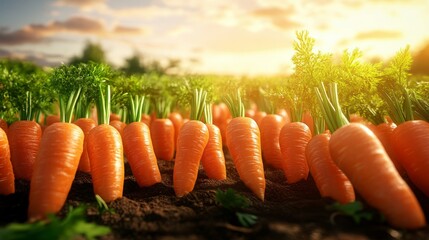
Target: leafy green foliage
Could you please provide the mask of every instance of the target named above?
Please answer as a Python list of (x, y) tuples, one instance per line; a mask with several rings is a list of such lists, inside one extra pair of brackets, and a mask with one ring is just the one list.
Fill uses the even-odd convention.
[(238, 221), (242, 226), (246, 227), (250, 227), (254, 225), (257, 221), (258, 217), (252, 214), (243, 212), (244, 209), (249, 207), (250, 203), (249, 199), (239, 194), (230, 188), (225, 191), (219, 190), (216, 191), (216, 202), (231, 213), (235, 215)]
[(337, 202), (327, 207), (328, 210), (334, 211), (333, 215), (334, 214), (338, 214), (346, 216), (352, 218), (354, 222), (358, 224), (365, 220), (365, 221), (369, 221), (374, 219), (376, 213), (371, 211), (365, 210), (363, 204), (359, 201), (355, 201), (347, 204), (341, 204)]
[(225, 102), (229, 109), (231, 113), (232, 117), (244, 117), (245, 115), (245, 109), (244, 104), (241, 97), (240, 89), (239, 89), (235, 92), (237, 93), (231, 93), (227, 95), (224, 99)]
[(0, 239), (17, 240), (32, 239), (36, 240), (41, 239), (59, 239), (61, 240), (74, 239), (79, 236), (82, 236), (86, 239), (95, 239), (100, 236), (110, 233), (110, 228), (87, 222), (84, 217), (86, 208), (82, 206), (72, 209), (70, 209), (67, 215), (64, 219), (60, 219), (54, 215), (50, 215), (47, 221), (39, 221), (32, 223), (14, 223), (10, 224), (5, 227), (0, 229)]
[(4, 59), (0, 61), (0, 101), (2, 105), (0, 108), (0, 116), (4, 118), (9, 122), (16, 120), (15, 115), (18, 112), (21, 120), (33, 120), (36, 113), (49, 111), (50, 108), (53, 101), (53, 95), (48, 86), (48, 82), (47, 73), (40, 68), (33, 64), (16, 60), (10, 60)]
[(107, 203), (106, 203), (102, 197), (97, 194), (95, 195), (98, 211), (101, 215), (102, 214), (106, 212), (110, 213), (114, 213), (115, 212), (114, 209), (108, 207)]

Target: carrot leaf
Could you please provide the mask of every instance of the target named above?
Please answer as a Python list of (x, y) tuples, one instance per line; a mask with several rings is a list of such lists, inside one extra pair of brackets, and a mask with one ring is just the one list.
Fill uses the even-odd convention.
[(47, 221), (39, 221), (32, 223), (12, 223), (0, 229), (0, 239), (13, 239), (17, 240), (32, 239), (74, 239), (78, 237), (83, 237), (86, 239), (95, 239), (100, 236), (106, 235), (111, 231), (109, 227), (98, 225), (94, 223), (90, 223), (85, 220), (85, 216), (86, 206), (80, 206), (76, 208), (71, 208), (63, 220), (54, 215), (50, 215)]
[(243, 210), (248, 207), (249, 207), (250, 203), (249, 199), (229, 188), (225, 191), (219, 190), (216, 191), (216, 202), (235, 216), (240, 224), (245, 227), (250, 227), (257, 223), (258, 217), (250, 213), (244, 213)]
[[(356, 224), (358, 224), (365, 220), (366, 221), (370, 221), (375, 219), (376, 212), (365, 209), (361, 201), (355, 201), (350, 203), (345, 204), (341, 204), (337, 202), (327, 207), (328, 210), (334, 211), (332, 215), (331, 216), (331, 222), (335, 224), (335, 216), (341, 215), (349, 217), (351, 217)], [(381, 217), (381, 220), (383, 220), (383, 217)]]
[(233, 93), (226, 95), (225, 99), (224, 99), (226, 104), (228, 107), (231, 113), (232, 117), (244, 117), (245, 115), (245, 108), (240, 94), (240, 90), (238, 89), (236, 93), (234, 95)]
[(201, 120), (202, 115), (203, 115), (205, 103), (206, 103), (207, 92), (205, 90), (201, 89), (195, 89), (192, 96), (191, 104), (191, 108), (190, 119), (193, 120)]

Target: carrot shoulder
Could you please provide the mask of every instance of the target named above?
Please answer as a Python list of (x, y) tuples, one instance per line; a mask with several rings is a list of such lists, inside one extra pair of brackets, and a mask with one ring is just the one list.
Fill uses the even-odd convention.
[(265, 179), (264, 171), (261, 153), (260, 140), (260, 132), (257, 124), (253, 119), (245, 117), (235, 117), (228, 123), (226, 131), (226, 137), (229, 150), (240, 178), (244, 183), (259, 199), (264, 200), (266, 182)]
[(364, 198), (367, 203), (380, 211), (386, 218), (389, 223), (396, 227), (409, 229), (413, 229), (423, 227), (426, 223), (424, 214), (415, 196), (409, 187), (401, 177), (383, 147), (381, 143), (371, 131), (365, 126), (359, 123), (351, 123), (340, 128), (333, 133), (329, 145), (331, 156), (339, 167), (346, 175), (350, 180), (358, 193)]
[(7, 136), (4, 130), (0, 128), (0, 195), (6, 195), (11, 194), (15, 192), (15, 184), (14, 182), (15, 178), (13, 172), (12, 164), (10, 160), (10, 150), (8, 141)]
[(70, 123), (59, 122), (51, 125), (46, 128), (42, 137), (41, 142), (40, 151), (38, 152), (30, 187), (29, 203), (28, 214), (29, 218), (44, 218), (47, 214), (59, 212), (64, 204), (69, 192), (78, 167), (79, 162), (83, 149), (84, 134), (78, 126)]

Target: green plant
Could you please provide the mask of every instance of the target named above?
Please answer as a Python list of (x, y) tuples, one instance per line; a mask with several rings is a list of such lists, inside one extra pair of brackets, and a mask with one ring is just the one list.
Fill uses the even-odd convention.
[(216, 202), (231, 213), (234, 214), (240, 224), (245, 227), (250, 227), (257, 223), (258, 218), (254, 215), (249, 213), (244, 213), (243, 210), (249, 207), (250, 203), (249, 199), (229, 188), (225, 191), (219, 190), (216, 191)]
[(61, 219), (54, 215), (49, 215), (47, 221), (39, 221), (32, 223), (12, 223), (3, 228), (0, 228), (0, 239), (10, 240), (31, 239), (35, 240), (42, 239), (58, 239), (62, 240), (73, 239), (80, 236), (84, 237), (86, 239), (96, 239), (96, 237), (102, 236), (107, 234), (111, 231), (109, 227), (99, 225), (94, 223), (90, 223), (85, 220), (85, 216), (86, 206), (80, 206), (76, 208), (70, 207), (69, 211), (65, 218)]

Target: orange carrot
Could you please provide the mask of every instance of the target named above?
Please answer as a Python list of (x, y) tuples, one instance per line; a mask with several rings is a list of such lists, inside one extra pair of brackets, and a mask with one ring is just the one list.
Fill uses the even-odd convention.
[(157, 160), (153, 149), (149, 127), (145, 123), (141, 122), (133, 122), (124, 127), (123, 138), (123, 142), (125, 155), (131, 168), (133, 174), (137, 182), (140, 187), (144, 187), (153, 185), (153, 184), (161, 182), (161, 177), (159, 169), (157, 164)]
[(305, 110), (302, 116), (302, 122), (306, 124), (309, 128), (311, 132), (312, 136), (314, 136), (314, 121), (312, 116), (310, 112), (310, 111), (307, 110), (306, 112)]
[(357, 191), (365, 200), (368, 204), (378, 209), (386, 218), (389, 223), (396, 227), (410, 229), (423, 227), (426, 223), (424, 214), (415, 196), (409, 187), (401, 177), (377, 137), (366, 127), (362, 124), (358, 123), (351, 123), (340, 128), (333, 133), (329, 145), (331, 156), (339, 167), (346, 175), (350, 180)]
[(372, 125), (367, 125), (374, 133), (380, 141), (394, 164), (396, 168), (401, 175), (401, 176), (405, 176), (405, 170), (398, 158), (398, 154), (394, 146), (393, 139), (393, 133), (397, 126), (395, 123), (391, 122), (384, 122), (386, 123), (381, 123), (375, 126), (369, 127)]
[(150, 130), (151, 122), (151, 115), (147, 114), (142, 114), (141, 121), (142, 122), (146, 124), (149, 128)]
[(280, 147), (279, 140), (280, 132), (282, 128), (286, 123), (285, 118), (277, 114), (269, 114), (262, 119), (260, 125), (259, 125), (261, 137), (261, 148), (264, 162), (269, 165), (276, 168), (282, 169), (283, 158)]
[(0, 128), (0, 195), (6, 195), (11, 194), (15, 192), (15, 184), (14, 182), (15, 178), (14, 176), (12, 164), (10, 160), (10, 151), (8, 139), (6, 134), (4, 130)]
[(429, 167), (429, 150), (427, 144), (429, 141), (429, 123), (422, 120), (413, 120), (411, 121), (407, 121), (399, 124), (393, 133), (394, 146), (400, 163), (405, 169), (407, 174), (413, 183), (427, 196), (429, 196), (429, 183), (428, 179)]
[(413, 229), (423, 227), (426, 223), (424, 214), (413, 192), (399, 174), (389, 157), (381, 143), (372, 131), (362, 123), (349, 123), (347, 119), (342, 112), (338, 99), (337, 84), (330, 85), (329, 96), (322, 83), (320, 87), (316, 91), (320, 106), (332, 135), (329, 144), (329, 148), (332, 159), (348, 178), (359, 195), (371, 206), (379, 210), (390, 224), (398, 228)]
[(308, 142), (305, 152), (310, 172), (322, 197), (329, 197), (343, 204), (353, 202), (355, 199), (355, 193), (352, 184), (343, 172), (337, 166), (332, 159), (329, 150), (329, 146), (330, 134), (323, 133), (315, 136)]
[(253, 119), (244, 117), (235, 117), (228, 123), (226, 131), (226, 136), (230, 153), (240, 178), (248, 188), (250, 188), (256, 196), (262, 200), (264, 200), (265, 190), (265, 178), (263, 165), (262, 161), (260, 141), (260, 132), (256, 123)]
[(119, 120), (113, 120), (109, 122), (109, 125), (113, 126), (120, 134), (122, 138), (124, 129), (125, 128), (127, 124)]
[(259, 199), (264, 200), (266, 183), (261, 153), (260, 132), (259, 128), (256, 122), (251, 118), (244, 117), (244, 105), (241, 99), (239, 89), (236, 94), (227, 96), (226, 101), (232, 114), (233, 118), (227, 125), (226, 133), (227, 145), (234, 163), (236, 169), (240, 178), (244, 183)]
[(98, 121), (100, 124), (91, 130), (88, 135), (87, 149), (90, 162), (94, 193), (99, 195), (105, 202), (110, 202), (122, 197), (123, 193), (124, 175), (124, 159), (122, 138), (118, 130), (109, 124), (110, 108), (110, 88), (109, 84), (103, 87), (100, 83), (97, 103)]
[(266, 116), (267, 116), (267, 113), (263, 111), (256, 111), (254, 116), (253, 118), (258, 125), (259, 127), (260, 125), (260, 123), (262, 119)]
[(175, 162), (173, 176), (173, 183), (176, 196), (180, 197), (185, 195), (193, 190), (197, 178), (199, 165), (205, 148), (207, 144), (209, 136), (208, 130), (205, 124), (200, 121), (194, 120), (190, 120), (182, 126), (181, 130), (180, 130), (177, 142), (177, 149)]
[(173, 174), (173, 185), (176, 196), (181, 197), (187, 194), (193, 190), (198, 174), (199, 165), (209, 139), (209, 131), (206, 125), (201, 121), (202, 115), (205, 107), (207, 107), (205, 103), (207, 92), (202, 89), (195, 89), (190, 100), (191, 104), (190, 120), (185, 123), (180, 130), (177, 142), (176, 156)]
[(37, 219), (46, 217), (49, 213), (57, 213), (63, 206), (67, 197), (79, 164), (79, 160), (81, 156), (83, 149), (84, 134), (80, 128), (74, 124), (61, 122), (52, 124), (45, 129), (41, 142), (40, 151), (38, 152), (30, 187), (29, 204), (28, 215), (30, 219), (34, 218)]
[(174, 156), (175, 148), (174, 136), (175, 136), (174, 126), (170, 119), (166, 118), (156, 118), (151, 124), (150, 130), (153, 147), (156, 155), (157, 159), (168, 160), (172, 160)]
[(53, 124), (53, 123), (60, 122), (60, 116), (58, 115), (48, 115), (45, 120), (46, 123), (45, 126), (49, 126)]
[(222, 142), (226, 147), (226, 128), (228, 124), (231, 119), (231, 113), (226, 104), (222, 102), (218, 104), (213, 104), (212, 106), (213, 124), (215, 124), (220, 130), (222, 138)]
[(39, 149), (42, 134), (42, 130), (39, 124), (34, 121), (21, 120), (15, 122), (10, 125), (8, 132), (8, 139), (10, 148), (11, 160), (14, 171), (15, 178), (20, 179), (31, 180), (32, 175), (34, 167), (34, 163)]
[(8, 131), (8, 124), (4, 119), (0, 118), (0, 127), (7, 135)]
[(109, 117), (109, 122), (116, 121), (114, 120), (118, 121), (121, 121), (121, 117), (120, 115), (115, 113), (111, 113)]
[(174, 129), (174, 142), (177, 143), (177, 140), (179, 133), (180, 128), (184, 125), (182, 124), (184, 124), (182, 115), (178, 112), (171, 112), (168, 116), (168, 117), (171, 121), (173, 123)]
[(309, 171), (309, 169), (305, 154), (305, 150), (307, 145), (311, 138), (311, 132), (309, 128), (305, 123), (299, 122), (292, 122), (284, 125), (280, 132), (279, 140), (281, 151), (283, 158), (283, 169), (288, 183), (295, 183), (301, 180), (307, 179)]
[(206, 126), (209, 132), (209, 137), (208, 142), (205, 148), (201, 161), (203, 168), (208, 178), (219, 180), (226, 179), (226, 170), (224, 153), (222, 147), (222, 138), (220, 130), (217, 126), (212, 123), (212, 109), (211, 104), (206, 104), (204, 111), (204, 117), (206, 124)]
[(87, 145), (87, 137), (91, 129), (92, 130), (95, 126), (96, 128), (96, 122), (91, 118), (81, 118), (77, 120), (73, 123), (75, 124), (81, 128), (84, 133), (85, 137), (84, 139), (83, 152), (80, 159), (78, 169), (80, 171), (88, 173), (91, 171), (89, 157), (88, 158)]

